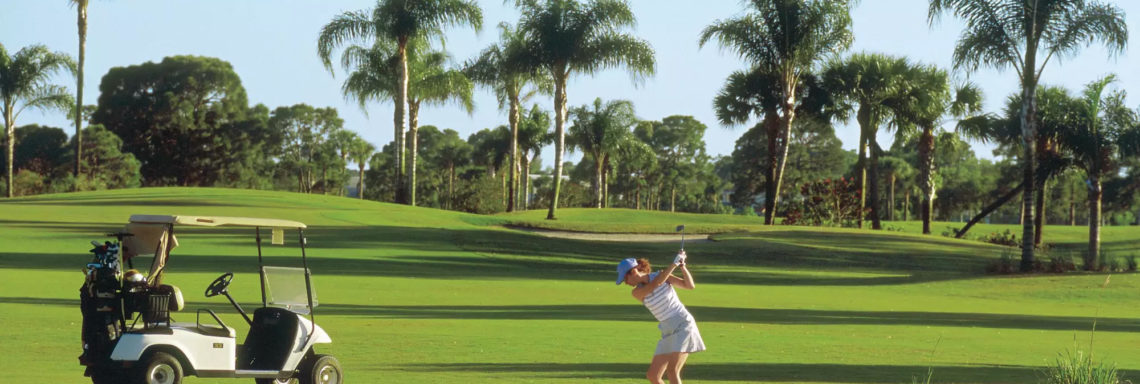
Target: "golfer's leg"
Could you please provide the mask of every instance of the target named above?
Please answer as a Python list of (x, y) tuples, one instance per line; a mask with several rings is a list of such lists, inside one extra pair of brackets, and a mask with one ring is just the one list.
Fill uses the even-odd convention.
[(661, 379), (662, 375), (664, 374), (671, 356), (675, 354), (663, 354), (661, 355), (655, 355), (652, 360), (649, 368), (646, 374), (646, 377), (651, 384), (665, 384)]
[(681, 375), (681, 371), (687, 359), (688, 353), (674, 353), (669, 360), (666, 372), (670, 384), (682, 384)]

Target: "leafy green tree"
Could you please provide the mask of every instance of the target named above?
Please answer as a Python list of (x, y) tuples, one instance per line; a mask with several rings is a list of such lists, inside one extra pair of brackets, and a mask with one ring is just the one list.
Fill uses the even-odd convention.
[(901, 158), (892, 156), (885, 156), (880, 159), (880, 172), (887, 174), (888, 186), (887, 211), (887, 221), (895, 221), (896, 205), (897, 200), (896, 195), (896, 185), (901, 181), (909, 180), (914, 174), (914, 168), (905, 160)]
[[(791, 143), (796, 144), (789, 147), (788, 166), (785, 178), (792, 188), (784, 192), (783, 201), (800, 193), (798, 187), (806, 183), (826, 179), (834, 179), (842, 176), (855, 162), (855, 154), (842, 149), (842, 143), (835, 134), (834, 127), (824, 119), (809, 117), (799, 119), (795, 122), (796, 126), (792, 131)], [(764, 184), (766, 176), (762, 162), (768, 158), (769, 148), (765, 143), (770, 142), (766, 136), (769, 131), (765, 129), (763, 121), (743, 134), (736, 142), (731, 158), (731, 165), (725, 178), (732, 183), (731, 203), (744, 212), (754, 208), (756, 196), (765, 192)]]
[(64, 145), (68, 142), (68, 136), (61, 128), (47, 127), (33, 124), (20, 127), (15, 129), (16, 145), (14, 149), (14, 168), (18, 170), (25, 169), (47, 177), (52, 177), (60, 166), (64, 165), (65, 153)]
[(615, 100), (603, 103), (601, 98), (596, 98), (592, 106), (585, 105), (571, 109), (569, 113), (574, 122), (569, 130), (567, 143), (571, 150), (579, 149), (592, 158), (595, 168), (593, 183), (594, 187), (595, 207), (602, 208), (605, 199), (603, 175), (605, 165), (620, 147), (625, 139), (631, 135), (630, 129), (637, 121), (632, 102), (625, 100)]
[(738, 18), (716, 21), (703, 30), (700, 37), (700, 45), (716, 40), (723, 48), (733, 50), (753, 68), (753, 73), (759, 73), (774, 83), (778, 102), (774, 108), (761, 109), (765, 115), (774, 115), (769, 121), (772, 126), (769, 136), (776, 144), (768, 163), (768, 175), (765, 224), (772, 225), (787, 159), (788, 145), (799, 102), (798, 98), (804, 77), (818, 64), (828, 56), (846, 50), (853, 41), (850, 11), (852, 4), (846, 0), (750, 0), (745, 3), (749, 11)]
[[(61, 191), (74, 190), (93, 190), (135, 188), (141, 186), (140, 163), (133, 154), (122, 152), (123, 141), (112, 132), (98, 124), (91, 124), (84, 128), (82, 151), (68, 153), (64, 164), (71, 163), (70, 157), (80, 152), (83, 157), (80, 161), (82, 173), (71, 182), (75, 184), (69, 188), (62, 187), (57, 189)], [(78, 140), (78, 136), (73, 136), (68, 144), (69, 148)]]
[(435, 146), (436, 150), (424, 154), (428, 161), (433, 164), (435, 168), (445, 172), (447, 183), (447, 196), (442, 207), (448, 209), (454, 209), (455, 194), (454, 183), (456, 179), (456, 170), (468, 165), (471, 161), (473, 151), (473, 147), (461, 138), (456, 130), (445, 129), (441, 134)]
[[(1023, 206), (1034, 207), (1035, 145), (1037, 133), (1037, 88), (1043, 72), (1050, 60), (1055, 57), (1059, 60), (1076, 55), (1080, 49), (1099, 41), (1108, 47), (1111, 52), (1121, 52), (1127, 47), (1128, 33), (1123, 11), (1117, 6), (1096, 1), (1078, 0), (930, 0), (928, 21), (932, 24), (944, 13), (948, 12), (962, 19), (967, 24), (952, 56), (956, 69), (974, 70), (983, 65), (998, 69), (1013, 68), (1018, 75), (1022, 98), (1021, 113), (1022, 158), (1024, 183)], [(1023, 221), (1021, 271), (1030, 271), (1034, 262), (1034, 221), (1028, 208)]]
[(654, 73), (655, 67), (654, 51), (649, 43), (630, 34), (624, 33), (621, 29), (634, 27), (635, 18), (627, 2), (623, 0), (591, 0), (585, 3), (574, 0), (514, 0), (522, 15), (518, 29), (524, 35), (530, 63), (550, 75), (554, 85), (555, 143), (555, 163), (550, 202), (547, 220), (555, 220), (559, 199), (565, 142), (565, 124), (567, 117), (567, 81), (574, 73), (593, 74), (601, 70), (623, 66), (629, 71), (636, 81)]
[(282, 138), (280, 162), (286, 165), (285, 168), (297, 175), (297, 189), (299, 193), (312, 193), (319, 185), (322, 189), (328, 184), (326, 175), (322, 175), (320, 182), (316, 178), (316, 169), (326, 170), (334, 165), (331, 163), (335, 158), (336, 146), (329, 144), (336, 133), (343, 130), (343, 120), (338, 115), (337, 110), (331, 107), (317, 108), (304, 104), (297, 104), (289, 107), (278, 107), (272, 113), (268, 122), (271, 131)]
[[(68, 0), (70, 4), (75, 5), (77, 14), (78, 50), (78, 64), (76, 72), (77, 87), (75, 101), (76, 109), (82, 109), (84, 105), (83, 102), (83, 96), (85, 73), (86, 50), (87, 28), (88, 24), (87, 19), (88, 13), (87, 11), (89, 0)], [(83, 145), (82, 135), (83, 133), (82, 124), (83, 120), (81, 114), (75, 114), (74, 119), (77, 140), (75, 148), (76, 152), (74, 157), (76, 161), (73, 176), (78, 177), (81, 172), (81, 160), (83, 157), (81, 152)]]
[(256, 154), (264, 151), (269, 129), (248, 120), (264, 117), (249, 108), (245, 91), (238, 76), (228, 62), (215, 58), (191, 56), (166, 57), (159, 63), (149, 62), (134, 66), (112, 68), (103, 78), (100, 87), (101, 94), (91, 122), (104, 125), (124, 141), (124, 150), (134, 154), (141, 163), (144, 184), (153, 186), (164, 185), (196, 186), (227, 185), (226, 172), (242, 172), (237, 167), (247, 166), (233, 161), (235, 154)]
[(60, 70), (75, 71), (75, 64), (69, 56), (61, 52), (52, 52), (42, 45), (34, 45), (22, 48), (14, 55), (9, 55), (4, 46), (0, 43), (0, 111), (4, 120), (6, 148), (6, 163), (7, 197), (13, 197), (13, 173), (16, 120), (22, 111), (29, 108), (47, 110), (69, 111), (73, 102), (65, 87), (51, 84), (47, 81)]
[(395, 44), (397, 57), (397, 75), (398, 81), (396, 86), (394, 120), (395, 129), (397, 180), (402, 180), (405, 170), (405, 129), (407, 125), (407, 109), (410, 77), (407, 52), (409, 44), (418, 39), (441, 38), (446, 27), (471, 25), (477, 32), (482, 27), (482, 11), (476, 2), (469, 0), (379, 0), (373, 9), (341, 13), (321, 29), (317, 44), (318, 55), (331, 72), (331, 53), (339, 46), (347, 42), (371, 40), (378, 42), (386, 41)]
[(671, 212), (676, 209), (677, 189), (682, 179), (693, 173), (693, 169), (699, 158), (706, 157), (703, 136), (708, 127), (691, 116), (673, 115), (665, 118), (660, 121), (644, 122), (634, 127), (634, 135), (656, 153), (658, 166), (656, 174), (650, 177), (654, 194), (650, 206), (659, 209), (661, 195), (668, 189), (668, 198)]
[(465, 73), (474, 81), (492, 89), (498, 100), (500, 109), (508, 108), (508, 122), (512, 132), (510, 160), (511, 166), (508, 182), (509, 186), (507, 212), (515, 211), (518, 205), (516, 201), (519, 175), (520, 153), (519, 143), (521, 111), (522, 105), (538, 92), (552, 93), (551, 76), (541, 73), (529, 63), (527, 55), (525, 36), (521, 31), (504, 22), (499, 24), (500, 34), (499, 42), (483, 50), (478, 57), (465, 65)]

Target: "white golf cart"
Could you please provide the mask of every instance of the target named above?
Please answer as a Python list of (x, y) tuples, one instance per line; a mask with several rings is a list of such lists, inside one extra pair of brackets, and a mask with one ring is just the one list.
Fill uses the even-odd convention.
[[(303, 223), (283, 220), (225, 217), (133, 215), (123, 231), (112, 235), (118, 237), (119, 243), (96, 244), (96, 260), (87, 266), (87, 279), (81, 291), (84, 353), (79, 359), (94, 384), (117, 383), (179, 384), (184, 376), (223, 378), (254, 378), (258, 384), (299, 382), (303, 384), (341, 384), (343, 375), (338, 362), (333, 356), (316, 354), (314, 344), (331, 343), (331, 338), (314, 321), (313, 309), (317, 304), (307, 264)], [(224, 295), (250, 326), (245, 342), (238, 344), (234, 328), (228, 327), (211, 309), (198, 309), (193, 323), (174, 322), (170, 316), (184, 308), (181, 289), (161, 282), (172, 252), (179, 242), (174, 235), (175, 225), (203, 227), (231, 226), (253, 228), (257, 245), (262, 301), (251, 319), (229, 294), (228, 289), (234, 275), (225, 272), (205, 289), (205, 297)], [(266, 266), (262, 254), (262, 230), (270, 230), (272, 244), (283, 244), (285, 228), (298, 230), (302, 268)], [(134, 257), (152, 255), (153, 259), (146, 277), (134, 270), (122, 272), (122, 262), (133, 268)]]

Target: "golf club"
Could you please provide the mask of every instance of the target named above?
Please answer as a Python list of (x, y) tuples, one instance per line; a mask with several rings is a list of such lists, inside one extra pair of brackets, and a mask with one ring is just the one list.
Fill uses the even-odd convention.
[(682, 239), (680, 248), (682, 252), (684, 249), (684, 235), (685, 225), (681, 225), (677, 226), (675, 230), (676, 231), (681, 233), (681, 239)]

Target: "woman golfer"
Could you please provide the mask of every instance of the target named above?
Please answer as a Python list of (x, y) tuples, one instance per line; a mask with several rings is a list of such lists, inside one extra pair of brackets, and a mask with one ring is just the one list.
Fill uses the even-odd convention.
[[(706, 349), (693, 317), (679, 300), (673, 286), (691, 290), (695, 287), (694, 280), (685, 263), (686, 254), (682, 250), (671, 265), (662, 272), (652, 272), (649, 262), (645, 258), (639, 259), (627, 258), (618, 263), (617, 285), (623, 283), (634, 287), (632, 295), (646, 306), (658, 321), (662, 337), (658, 344), (646, 376), (650, 383), (663, 384), (662, 375), (667, 372), (670, 384), (681, 384), (681, 371), (689, 353), (702, 351)], [(672, 275), (678, 267), (682, 270), (683, 279)]]

